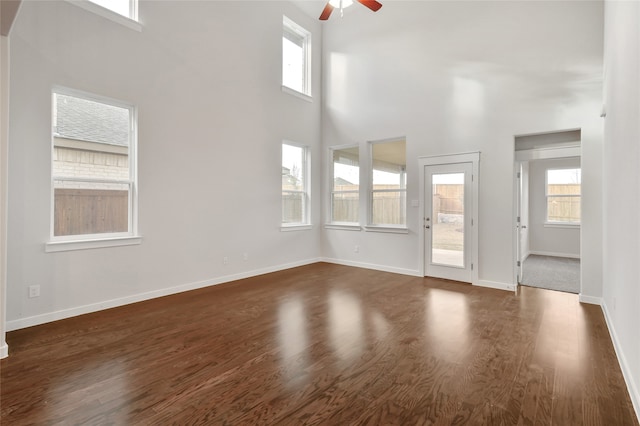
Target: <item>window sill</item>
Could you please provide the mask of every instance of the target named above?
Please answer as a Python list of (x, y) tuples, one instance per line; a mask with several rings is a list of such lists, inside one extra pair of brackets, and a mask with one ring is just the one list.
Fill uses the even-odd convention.
[(334, 223), (328, 223), (324, 225), (325, 229), (328, 229), (344, 230), (353, 231), (361, 231), (362, 227), (359, 225), (346, 224)]
[(381, 226), (369, 225), (364, 227), (365, 231), (370, 232), (392, 233), (401, 234), (408, 234), (409, 232), (408, 228), (397, 226), (399, 227), (389, 226)]
[(100, 239), (80, 240), (58, 241), (50, 241), (45, 244), (45, 252), (55, 252), (79, 250), (124, 246), (141, 244), (142, 237), (138, 236), (129, 236), (125, 237), (119, 237)]
[(286, 86), (282, 86), (282, 91), (293, 96), (311, 103), (314, 100), (311, 96), (290, 88)]
[(310, 230), (313, 228), (312, 225), (306, 224), (300, 224), (296, 225), (282, 225), (281, 228), (281, 232), (299, 231), (306, 230)]
[(70, 3), (95, 14), (138, 32), (142, 32), (142, 24), (138, 21), (122, 15), (92, 2), (88, 0), (66, 0)]
[(545, 222), (544, 225), (545, 228), (558, 228), (575, 229), (579, 229), (581, 225), (579, 224), (581, 223), (567, 223), (549, 222)]

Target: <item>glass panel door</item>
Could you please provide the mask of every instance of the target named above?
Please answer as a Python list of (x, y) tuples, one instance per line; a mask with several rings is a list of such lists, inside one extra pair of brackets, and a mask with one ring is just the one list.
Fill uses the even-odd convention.
[(425, 227), (425, 275), (465, 282), (472, 282), (472, 277), (471, 249), (473, 220), (472, 215), (473, 190), (472, 177), (472, 163), (459, 163), (455, 164), (430, 165), (425, 166)]
[(465, 230), (464, 213), (464, 173), (444, 173), (432, 175), (432, 229), (431, 263), (457, 267), (464, 267), (464, 236)]

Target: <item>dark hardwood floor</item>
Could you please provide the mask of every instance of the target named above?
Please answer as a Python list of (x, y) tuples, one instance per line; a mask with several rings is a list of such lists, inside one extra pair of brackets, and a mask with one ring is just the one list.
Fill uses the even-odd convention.
[(638, 425), (611, 342), (600, 307), (580, 304), (576, 295), (524, 287), (519, 294), (456, 283), (321, 263), (122, 307), (8, 333), (10, 357), (1, 361), (1, 422), (8, 425), (47, 424), (126, 425), (130, 424), (313, 425), (410, 425), (418, 424), (465, 425)]

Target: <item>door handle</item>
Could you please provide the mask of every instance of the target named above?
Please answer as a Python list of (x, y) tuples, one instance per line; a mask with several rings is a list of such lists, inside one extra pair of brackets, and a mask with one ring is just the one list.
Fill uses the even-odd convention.
[(428, 225), (425, 226), (426, 229), (430, 229), (430, 226)]

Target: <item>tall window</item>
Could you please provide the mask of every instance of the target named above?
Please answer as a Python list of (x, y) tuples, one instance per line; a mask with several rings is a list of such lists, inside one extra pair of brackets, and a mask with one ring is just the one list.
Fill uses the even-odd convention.
[(551, 223), (570, 224), (579, 224), (581, 219), (581, 168), (572, 168), (570, 169), (547, 169), (546, 174), (547, 222)]
[(371, 143), (371, 161), (372, 179), (370, 205), (370, 225), (377, 225), (406, 226), (406, 140), (399, 140)]
[(348, 148), (336, 149), (331, 150), (332, 160), (331, 223), (359, 223), (359, 174), (360, 170), (359, 161), (359, 150), (358, 146)]
[(309, 189), (309, 159), (308, 148), (304, 147), (287, 144), (282, 144), (282, 226), (309, 225), (309, 206), (310, 202)]
[(133, 20), (137, 20), (137, 0), (89, 0), (89, 1), (112, 11)]
[(282, 86), (311, 97), (311, 69), (310, 65), (311, 57), (311, 33), (288, 18), (284, 15), (283, 20), (282, 57)]
[(134, 234), (135, 175), (135, 107), (97, 97), (64, 90), (53, 92), (52, 183), (53, 212), (52, 217), (52, 236), (54, 240), (91, 239), (118, 236), (129, 236)]

